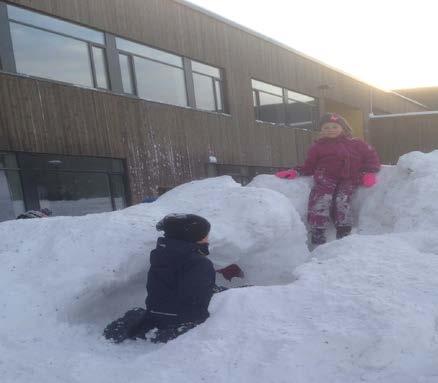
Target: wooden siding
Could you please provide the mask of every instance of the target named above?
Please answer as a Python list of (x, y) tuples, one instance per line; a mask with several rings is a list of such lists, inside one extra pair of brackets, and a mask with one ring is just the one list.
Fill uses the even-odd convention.
[(424, 87), (426, 88), (403, 89), (396, 91), (405, 96), (418, 101), (430, 108), (432, 110), (438, 110), (438, 87)]
[[(249, 78), (253, 77), (316, 97), (321, 97), (320, 85), (328, 85), (329, 89), (324, 92), (324, 97), (358, 108), (364, 111), (369, 111), (369, 102), (370, 87), (343, 74), (263, 39), (232, 26), (180, 3), (170, 0), (12, 0), (11, 2), (73, 21), (108, 32), (224, 68), (227, 76), (231, 108), (231, 114), (247, 114), (252, 104), (252, 94), (247, 91), (250, 87)], [(376, 90), (375, 106), (392, 113), (423, 110), (422, 108), (398, 97)]]
[(397, 95), (392, 93), (382, 91), (378, 89), (372, 89), (372, 98), (373, 108), (376, 108), (387, 113), (405, 113), (419, 111), (424, 111), (429, 109), (404, 99)]
[(431, 115), (427, 116), (412, 116), (394, 117), (370, 120), (370, 141), (377, 150), (383, 163), (388, 164), (395, 164), (401, 155), (414, 151), (428, 152), (438, 149), (438, 115)]
[(305, 149), (311, 141), (311, 134), (305, 131), (253, 122), (255, 134), (245, 137), (239, 129), (235, 129), (232, 117), (155, 103), (122, 96), (6, 74), (0, 74), (0, 150), (25, 151), (33, 152), (112, 157), (126, 159), (134, 202), (138, 202), (144, 195), (155, 193), (158, 186), (174, 186), (192, 179), (206, 176), (205, 165), (210, 154), (215, 155), (221, 163), (267, 166), (289, 166), (304, 160)]
[[(255, 122), (250, 78), (254, 78), (322, 99), (326, 98), (362, 111), (365, 117), (370, 113), (370, 90), (369, 86), (268, 41), (172, 0), (12, 0), (11, 2), (166, 50), (223, 68), (226, 76), (225, 91), (229, 107), (230, 116), (209, 113), (155, 103), (128, 97), (19, 76), (0, 74), (0, 149), (64, 154), (108, 156), (126, 159), (134, 203), (145, 195), (156, 192), (157, 186), (173, 186), (188, 180), (205, 176), (205, 164), (209, 154), (215, 155), (221, 163), (264, 166), (290, 166), (302, 161), (312, 138), (310, 132)], [(375, 105), (391, 112), (418, 111), (422, 108), (392, 95), (389, 101), (383, 95), (375, 98)], [(321, 85), (328, 85), (328, 89), (322, 90)]]

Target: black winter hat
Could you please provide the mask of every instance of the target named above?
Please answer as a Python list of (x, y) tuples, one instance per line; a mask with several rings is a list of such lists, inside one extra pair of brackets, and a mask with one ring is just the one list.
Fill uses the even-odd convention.
[(351, 137), (352, 135), (352, 129), (345, 118), (338, 114), (334, 113), (325, 113), (321, 118), (319, 124), (319, 128), (321, 128), (323, 124), (328, 123), (336, 123), (340, 125), (343, 129), (346, 136)]
[(164, 231), (164, 236), (168, 238), (186, 241), (189, 242), (197, 242), (203, 239), (209, 234), (211, 226), (208, 220), (200, 216), (192, 214), (169, 214), (157, 223), (156, 228), (159, 231)]

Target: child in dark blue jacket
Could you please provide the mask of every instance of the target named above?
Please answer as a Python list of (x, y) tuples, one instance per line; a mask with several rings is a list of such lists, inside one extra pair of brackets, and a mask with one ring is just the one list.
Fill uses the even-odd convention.
[(212, 263), (208, 258), (208, 236), (210, 229), (210, 224), (205, 218), (192, 214), (173, 214), (165, 217), (157, 224), (157, 230), (164, 232), (164, 236), (158, 239), (156, 248), (150, 254), (151, 267), (148, 273), (146, 306), (146, 310), (138, 308), (129, 311), (121, 318), (107, 326), (104, 332), (105, 337), (118, 343), (128, 338), (134, 339), (138, 338), (149, 339), (154, 342), (167, 342), (205, 321), (209, 317), (208, 306), (216, 287), (215, 282), (215, 271)]

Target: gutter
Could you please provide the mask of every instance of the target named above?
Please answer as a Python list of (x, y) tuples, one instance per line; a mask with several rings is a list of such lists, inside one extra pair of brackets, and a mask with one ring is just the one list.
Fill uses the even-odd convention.
[(375, 115), (371, 113), (369, 115), (369, 119), (383, 119), (388, 118), (407, 117), (411, 117), (432, 116), (438, 116), (438, 111), (426, 111), (422, 112), (418, 112), (398, 113), (382, 115)]

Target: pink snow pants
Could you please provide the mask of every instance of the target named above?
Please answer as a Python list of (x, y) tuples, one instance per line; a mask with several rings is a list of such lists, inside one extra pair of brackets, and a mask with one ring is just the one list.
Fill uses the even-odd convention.
[(311, 228), (327, 229), (331, 216), (336, 227), (353, 226), (352, 206), (351, 205), (353, 195), (357, 187), (357, 183), (347, 179), (339, 179), (325, 175), (321, 171), (314, 174), (314, 185), (309, 196), (308, 211), (308, 222)]

